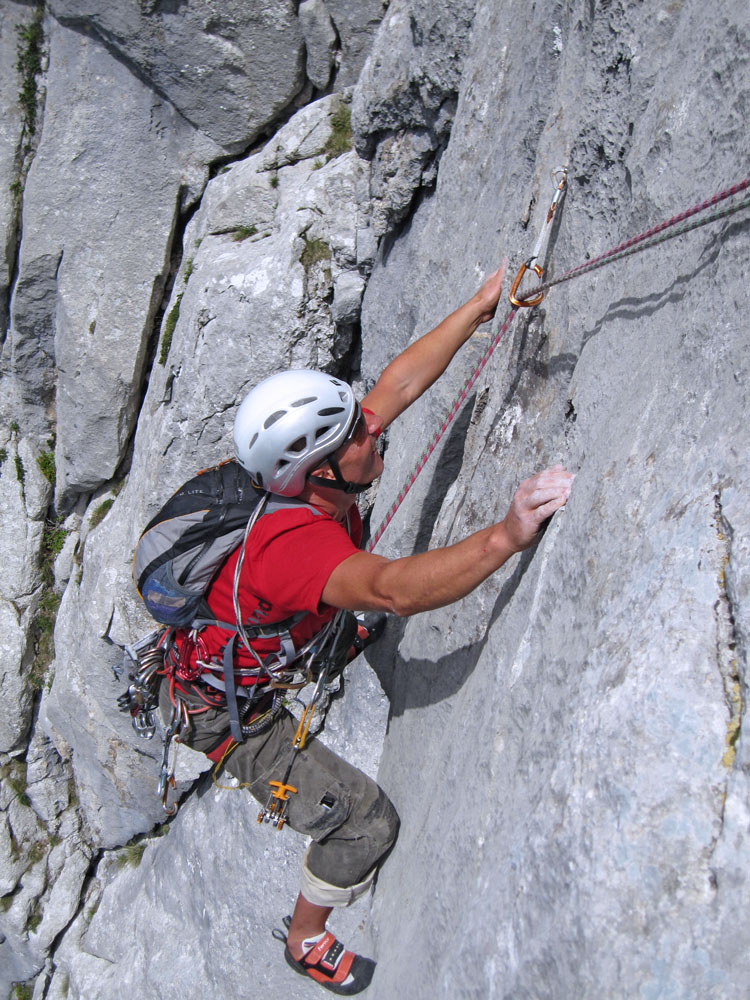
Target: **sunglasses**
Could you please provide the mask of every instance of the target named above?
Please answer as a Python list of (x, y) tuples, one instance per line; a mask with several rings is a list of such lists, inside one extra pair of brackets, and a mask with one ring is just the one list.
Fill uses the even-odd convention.
[(369, 435), (364, 414), (358, 401), (356, 403), (350, 426), (339, 448), (353, 441), (359, 445), (363, 444), (367, 439)]

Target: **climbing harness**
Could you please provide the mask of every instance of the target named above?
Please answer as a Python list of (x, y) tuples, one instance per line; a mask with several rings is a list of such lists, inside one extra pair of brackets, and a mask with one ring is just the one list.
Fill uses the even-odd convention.
[[(133, 727), (139, 736), (149, 739), (155, 734), (160, 684), (167, 683), (172, 709), (164, 734), (164, 743), (158, 790), (163, 807), (169, 816), (176, 814), (177, 805), (168, 803), (169, 788), (175, 788), (176, 747), (187, 739), (192, 729), (192, 717), (214, 708), (226, 708), (230, 713), (230, 735), (221, 748), (221, 764), (244, 739), (259, 735), (268, 730), (285, 707), (286, 695), (316, 680), (312, 697), (304, 710), (294, 745), (294, 754), (304, 746), (315, 709), (344, 650), (342, 639), (346, 632), (343, 623), (346, 612), (341, 611), (288, 660), (279, 654), (270, 654), (256, 671), (235, 667), (237, 675), (255, 674), (257, 683), (244, 689), (213, 679), (191, 665), (190, 646), (195, 645), (201, 650), (202, 642), (198, 628), (193, 629), (178, 642), (173, 628), (153, 633), (126, 653), (137, 668), (129, 677), (131, 684), (118, 699), (120, 710), (131, 714)], [(227, 691), (233, 689), (238, 726), (232, 725)], [(197, 662), (216, 669), (221, 665), (207, 663), (201, 658)], [(274, 797), (279, 798), (282, 790), (279, 786)], [(241, 707), (237, 705), (237, 697), (244, 699)], [(233, 648), (235, 635), (227, 644)], [(172, 743), (175, 750), (170, 759)]]
[(665, 221), (648, 229), (590, 260), (525, 292), (523, 298), (518, 293), (525, 274), (530, 270), (542, 279), (543, 273), (539, 260), (543, 262), (555, 214), (563, 193), (559, 187), (565, 183), (565, 176), (558, 184), (533, 254), (521, 266), (512, 285), (510, 296), (511, 308), (505, 315), (473, 373), (465, 382), (412, 472), (407, 476), (390, 508), (374, 533), (367, 547), (368, 553), (373, 551), (422, 470), (456, 415), (520, 308), (527, 308), (539, 304), (550, 288), (633, 254), (645, 250), (708, 224), (728, 217), (750, 207), (750, 195), (710, 212), (708, 211), (750, 188), (750, 178), (744, 179)]

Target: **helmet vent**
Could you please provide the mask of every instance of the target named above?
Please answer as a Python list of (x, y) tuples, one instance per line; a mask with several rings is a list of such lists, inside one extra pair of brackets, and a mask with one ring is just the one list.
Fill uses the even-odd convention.
[(288, 451), (296, 453), (300, 453), (304, 451), (306, 447), (307, 441), (305, 437), (300, 437), (288, 446)]
[(315, 402), (317, 397), (306, 397), (293, 402), (291, 405), (296, 408), (310, 403)]
[(271, 427), (275, 422), (285, 415), (286, 411), (282, 410), (278, 410), (269, 416), (264, 423), (264, 428), (267, 429)]
[(318, 411), (318, 416), (333, 416), (338, 414), (344, 412), (344, 407), (328, 407), (322, 409)]
[(315, 435), (315, 439), (317, 440), (319, 439), (329, 432), (331, 428), (328, 426), (324, 427), (321, 427), (316, 430)]
[(258, 433), (256, 432), (253, 436), (248, 446), (248, 450), (250, 450), (258, 439)]

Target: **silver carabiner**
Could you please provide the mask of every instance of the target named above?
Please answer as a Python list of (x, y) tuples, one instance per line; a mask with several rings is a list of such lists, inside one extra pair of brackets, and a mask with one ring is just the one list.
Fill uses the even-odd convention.
[(155, 734), (156, 728), (156, 722), (154, 710), (142, 709), (132, 717), (132, 725), (136, 733), (141, 737), (147, 739), (152, 739)]

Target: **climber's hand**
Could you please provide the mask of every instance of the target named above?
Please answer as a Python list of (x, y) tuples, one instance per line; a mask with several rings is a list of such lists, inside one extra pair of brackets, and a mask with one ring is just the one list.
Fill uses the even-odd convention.
[(495, 314), (497, 306), (502, 290), (503, 279), (507, 263), (506, 257), (499, 268), (489, 276), (474, 296), (472, 302), (478, 310), (475, 327), (492, 319)]
[(569, 496), (574, 476), (565, 470), (562, 465), (555, 465), (522, 482), (517, 489), (503, 523), (508, 542), (515, 551), (521, 551), (532, 545), (537, 539), (541, 528), (546, 520), (556, 511), (564, 506)]

